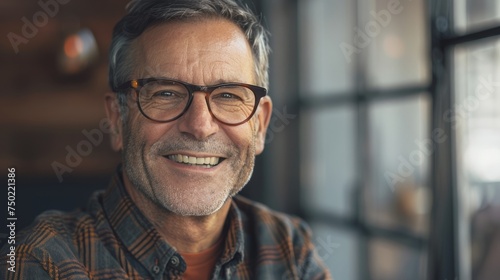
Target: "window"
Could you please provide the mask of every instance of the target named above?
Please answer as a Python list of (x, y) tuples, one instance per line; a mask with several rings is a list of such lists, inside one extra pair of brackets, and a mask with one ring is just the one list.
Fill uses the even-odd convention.
[(500, 102), (500, 1), (446, 0), (442, 1), (404, 0), (337, 1), (329, 0), (279, 0), (262, 2), (272, 35), (273, 56), (271, 76), (271, 94), (278, 110), (285, 107), (300, 118), (292, 121), (279, 133), (273, 133), (272, 154), (268, 157), (273, 176), (269, 176), (269, 199), (277, 200), (282, 209), (291, 210), (307, 219), (314, 229), (317, 246), (336, 279), (494, 279), (500, 272), (495, 263), (500, 253)]
[(286, 106), (299, 116), (299, 121), (294, 121), (275, 137), (271, 150), (279, 149), (277, 142), (288, 147), (286, 152), (273, 152), (270, 166), (276, 171), (272, 177), (281, 176), (298, 178), (297, 183), (292, 180), (273, 181), (272, 188), (277, 201), (285, 197), (288, 204), (299, 203), (298, 214), (307, 218), (313, 229), (318, 250), (336, 279), (426, 279), (427, 248), (430, 218), (430, 171), (433, 148), (430, 138), (432, 103), (428, 32), (425, 1), (381, 1), (283, 0), (266, 2), (264, 7), (272, 34), (273, 55), (270, 91), (277, 109)]
[(499, 84), (500, 26), (499, 1), (489, 1), (449, 0), (433, 4), (431, 9), (434, 86), (433, 90), (435, 98), (433, 117), (433, 129), (442, 131), (448, 140), (436, 144), (437, 151), (434, 161), (433, 192), (434, 196), (433, 219), (431, 226), (430, 247), (430, 275), (437, 279), (495, 279), (498, 275), (497, 266), (492, 265), (492, 261), (500, 251), (498, 240), (499, 202), (496, 189), (500, 184), (498, 173), (500, 166), (499, 156), (500, 152), (499, 132), (500, 119), (498, 111), (500, 103)]
[(453, 94), (454, 100), (449, 116), (452, 130), (456, 137), (456, 154), (458, 202), (459, 208), (459, 226), (462, 235), (458, 237), (463, 245), (461, 253), (464, 264), (461, 278), (468, 279), (471, 275), (478, 279), (482, 279), (498, 275), (496, 266), (492, 266), (492, 262), (495, 255), (500, 253), (500, 232), (497, 226), (500, 219), (500, 160), (500, 96), (499, 92), (500, 80), (500, 41), (497, 37), (485, 40), (475, 41), (458, 45), (452, 51), (455, 67), (453, 74), (455, 78)]

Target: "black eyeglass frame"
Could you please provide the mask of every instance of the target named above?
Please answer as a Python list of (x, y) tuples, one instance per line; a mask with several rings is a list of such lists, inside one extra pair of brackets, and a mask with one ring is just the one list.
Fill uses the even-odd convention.
[[(225, 83), (209, 86), (200, 86), (173, 79), (161, 78), (145, 78), (141, 79), (136, 79), (128, 81), (115, 88), (113, 92), (126, 94), (126, 90), (133, 89), (137, 95), (136, 102), (140, 111), (144, 117), (156, 122), (165, 123), (176, 120), (185, 114), (191, 105), (195, 92), (201, 92), (205, 93), (205, 100), (211, 116), (221, 123), (231, 126), (235, 126), (243, 124), (252, 118), (256, 111), (260, 101), (263, 97), (267, 95), (267, 89), (259, 86), (243, 83)], [(146, 84), (156, 81), (174, 82), (183, 85), (188, 90), (189, 98), (185, 107), (181, 113), (172, 119), (166, 120), (157, 120), (150, 117), (144, 112), (139, 101), (140, 90)], [(209, 98), (210, 94), (215, 90), (221, 87), (225, 87), (227, 86), (238, 86), (247, 88), (251, 90), (255, 97), (254, 106), (250, 115), (243, 121), (236, 123), (230, 123), (222, 121), (214, 115), (210, 107)]]

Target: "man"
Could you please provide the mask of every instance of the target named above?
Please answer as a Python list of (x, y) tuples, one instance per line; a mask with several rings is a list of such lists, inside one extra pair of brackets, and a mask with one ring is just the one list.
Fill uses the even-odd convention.
[(265, 93), (268, 82), (268, 49), (266, 33), (249, 9), (230, 0), (139, 0), (130, 2), (129, 13), (115, 26), (110, 53), (110, 85), (114, 92), (105, 95), (105, 105), (112, 132), (111, 146), (122, 154), (122, 163), (106, 191), (97, 193), (91, 198), (87, 210), (70, 213), (51, 212), (42, 214), (17, 243), (15, 273), (6, 269), (6, 259), (1, 264), (7, 279), (329, 279), (329, 274), (315, 252), (308, 227), (298, 219), (274, 212), (259, 204), (235, 196), (248, 181), (252, 173), (255, 156), (263, 151), (265, 135), (272, 111), (272, 101)]

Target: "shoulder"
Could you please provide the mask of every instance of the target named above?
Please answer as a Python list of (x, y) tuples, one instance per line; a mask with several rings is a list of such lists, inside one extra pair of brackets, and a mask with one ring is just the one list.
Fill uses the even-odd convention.
[(270, 208), (265, 205), (240, 196), (237, 196), (233, 199), (241, 212), (243, 223), (247, 225), (253, 225), (258, 227), (261, 229), (273, 234), (278, 234), (284, 236), (299, 238), (299, 237), (306, 238), (310, 238), (311, 234), (311, 231), (309, 227), (301, 218), (270, 209)]
[(271, 228), (276, 227), (281, 228), (285, 230), (293, 232), (298, 231), (309, 234), (310, 230), (306, 223), (302, 219), (298, 217), (293, 215), (287, 214), (271, 209), (265, 205), (261, 203), (250, 200), (241, 196), (234, 197), (234, 201), (238, 207), (241, 211), (244, 219), (251, 219), (253, 222), (265, 224)]
[(49, 268), (59, 263), (65, 263), (69, 265), (79, 265), (78, 240), (82, 238), (82, 232), (90, 233), (93, 232), (93, 218), (85, 212), (81, 211), (76, 211), (69, 213), (58, 211), (48, 211), (39, 215), (29, 227), (19, 232), (12, 244), (7, 244), (2, 248), (0, 258), (2, 262), (8, 261), (3, 259), (10, 253), (12, 256), (12, 248), (15, 255), (15, 263), (20, 267), (27, 271), (42, 268)]
[(53, 248), (51, 242), (57, 242), (72, 243), (72, 241), (78, 233), (84, 229), (92, 228), (94, 219), (86, 212), (79, 210), (72, 212), (65, 212), (52, 210), (40, 214), (30, 226), (22, 231), (20, 234), (19, 244), (23, 244), (35, 246), (39, 248), (48, 247)]
[(16, 243), (17, 247), (24, 247), (27, 253), (31, 253), (35, 251), (42, 251), (50, 253), (57, 252), (55, 255), (64, 253), (64, 255), (72, 254), (77, 254), (75, 246), (84, 241), (88, 241), (90, 235), (96, 237), (98, 222), (103, 214), (102, 209), (98, 201), (99, 192), (96, 192), (91, 198), (87, 206), (87, 210), (79, 209), (70, 212), (66, 212), (55, 210), (46, 211), (36, 217), (33, 223), (29, 226), (21, 231), (16, 237)]
[(90, 215), (82, 211), (76, 211), (69, 213), (58, 211), (48, 211), (39, 215), (31, 225), (17, 234), (15, 240), (12, 244), (5, 244), (0, 253), (0, 268), (10, 260), (15, 259), (16, 271), (20, 275), (29, 274), (51, 276), (65, 267), (70, 268), (74, 271), (86, 271), (79, 259), (79, 251), (78, 249), (80, 240), (89, 238), (95, 234), (93, 219)]
[[(323, 262), (318, 255), (312, 239), (312, 233), (310, 228), (305, 221), (298, 217), (286, 214), (273, 210), (262, 204), (247, 199), (240, 196), (235, 196), (234, 201), (237, 206), (241, 216), (241, 220), (245, 233), (245, 249), (247, 252), (254, 252), (254, 259), (258, 260), (258, 266), (261, 266), (262, 271), (271, 272), (274, 279), (278, 275), (280, 279), (330, 279), (330, 275)], [(270, 277), (267, 273), (265, 277), (261, 274), (259, 278), (265, 278)]]

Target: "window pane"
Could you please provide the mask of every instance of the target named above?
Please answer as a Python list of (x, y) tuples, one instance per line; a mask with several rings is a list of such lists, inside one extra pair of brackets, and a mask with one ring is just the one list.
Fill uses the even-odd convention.
[(402, 1), (390, 0), (373, 0), (369, 1), (360, 1), (360, 17), (358, 21), (358, 26), (354, 29), (358, 44), (354, 44), (356, 51), (367, 60), (367, 71), (366, 75), (368, 86), (379, 88), (405, 86), (409, 84), (422, 84), (428, 81), (429, 77), (428, 70), (428, 39), (425, 10), (425, 0)]
[(458, 0), (454, 1), (455, 11), (454, 10), (455, 16), (454, 21), (456, 30), (459, 32), (464, 32), (490, 27), (496, 24), (500, 23), (500, 2), (497, 0)]
[(460, 266), (465, 279), (472, 275), (474, 279), (490, 279), (497, 278), (500, 272), (497, 263), (500, 252), (500, 136), (500, 40), (478, 42), (457, 47), (455, 51), (455, 102), (450, 113), (444, 116), (451, 123), (457, 138), (456, 142), (457, 176), (459, 199), (459, 225), (461, 257), (462, 262)]
[(303, 193), (302, 197), (303, 205), (308, 209), (326, 211), (344, 216), (352, 214), (353, 198), (353, 193), (355, 181), (356, 139), (355, 135), (356, 121), (355, 108), (346, 106), (322, 109), (318, 109), (314, 111), (301, 114), (302, 123), (301, 140), (302, 145), (301, 164)]
[(359, 270), (360, 272), (359, 262), (360, 258), (359, 253), (359, 236), (351, 231), (338, 229), (334, 227), (319, 223), (313, 223), (311, 226), (314, 233), (313, 240), (316, 246), (318, 254), (323, 260), (329, 269), (334, 280), (335, 279), (348, 279), (353, 280), (360, 279)]
[(402, 245), (381, 239), (375, 239), (369, 244), (370, 274), (373, 280), (414, 280), (427, 279), (425, 267), (426, 267), (426, 263), (425, 252), (406, 247)]
[(298, 1), (299, 7), (299, 25), (300, 77), (301, 91), (305, 95), (321, 95), (342, 93), (353, 89), (353, 80), (352, 73), (354, 65), (352, 56), (345, 56), (339, 47), (342, 42), (348, 42), (352, 41), (352, 29), (354, 17), (353, 1), (347, 0), (338, 0), (334, 1), (326, 0), (303, 0)]
[(387, 101), (380, 101), (370, 104), (368, 109), (370, 172), (368, 181), (366, 200), (366, 214), (369, 222), (378, 226), (403, 227), (421, 233), (426, 231), (429, 207), (428, 189), (429, 165), (433, 150), (433, 141), (429, 136), (429, 118), (430, 114), (429, 101), (426, 95), (421, 95)]

